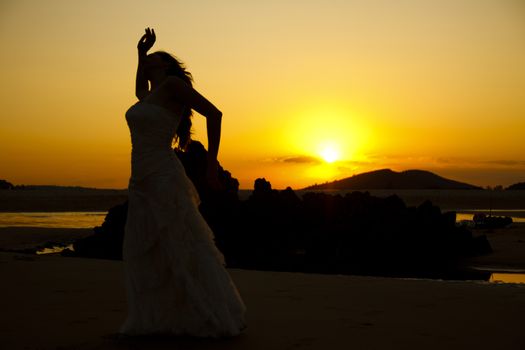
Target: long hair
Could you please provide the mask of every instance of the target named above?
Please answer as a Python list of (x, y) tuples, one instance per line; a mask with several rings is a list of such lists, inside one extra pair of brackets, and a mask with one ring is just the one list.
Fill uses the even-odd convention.
[[(180, 150), (185, 151), (191, 140), (191, 130), (192, 124), (191, 120), (192, 112), (191, 108), (185, 106), (182, 113), (182, 118), (178, 126), (174, 140), (176, 147)], [(153, 53), (157, 55), (163, 60), (169, 64), (166, 73), (169, 75), (174, 75), (181, 79), (189, 85), (192, 86), (193, 78), (191, 73), (187, 71), (185, 65), (176, 57), (164, 51), (157, 51)]]

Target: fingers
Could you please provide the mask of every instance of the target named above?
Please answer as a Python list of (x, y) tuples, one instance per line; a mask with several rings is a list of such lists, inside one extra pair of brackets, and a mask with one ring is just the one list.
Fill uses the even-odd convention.
[(147, 35), (153, 37), (154, 39), (156, 35), (155, 34), (154, 30), (148, 27), (148, 28), (145, 29)]
[(154, 30), (148, 27), (145, 30), (146, 36), (151, 37), (154, 39), (156, 38), (156, 35)]
[(145, 34), (140, 38), (139, 42), (138, 47), (146, 52), (152, 47), (156, 40), (156, 35), (153, 29), (152, 29), (148, 27), (146, 28), (145, 29)]

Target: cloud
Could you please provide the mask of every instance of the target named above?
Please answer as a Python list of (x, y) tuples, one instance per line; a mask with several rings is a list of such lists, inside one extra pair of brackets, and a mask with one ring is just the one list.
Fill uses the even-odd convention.
[[(320, 164), (325, 162), (322, 159), (317, 157), (304, 155), (298, 156), (289, 156), (274, 158), (273, 159), (274, 162), (284, 163), (303, 164)], [(362, 166), (366, 166), (372, 163), (364, 161), (344, 160), (340, 160), (333, 163), (340, 166), (339, 167), (343, 169), (347, 167), (353, 167), (351, 168)]]
[(271, 160), (272, 162), (281, 163), (286, 163), (305, 164), (318, 164), (322, 162), (319, 158), (311, 156), (304, 155), (300, 155), (298, 156), (288, 156), (273, 158)]
[(480, 163), (495, 165), (507, 166), (512, 167), (520, 167), (525, 166), (525, 161), (515, 160), (486, 160), (488, 161), (483, 161)]
[(454, 158), (436, 158), (436, 163), (440, 163), (452, 166), (459, 167), (465, 166), (474, 167), (478, 167), (482, 168), (491, 167), (517, 168), (521, 168), (525, 167), (525, 161), (521, 160), (497, 159), (492, 159), (492, 160), (461, 158), (462, 159)]

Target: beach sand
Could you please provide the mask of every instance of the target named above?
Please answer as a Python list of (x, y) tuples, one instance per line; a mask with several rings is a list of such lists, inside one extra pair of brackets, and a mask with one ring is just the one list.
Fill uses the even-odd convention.
[(42, 246), (50, 242), (55, 242), (67, 245), (77, 239), (89, 236), (93, 234), (93, 228), (57, 228), (35, 227), (0, 227), (0, 251), (13, 250), (20, 251), (26, 249), (33, 249), (36, 247)]
[[(214, 340), (148, 337), (138, 338), (119, 338), (116, 332), (127, 315), (122, 262), (105, 260), (36, 255), (4, 252), (0, 254), (0, 274), (2, 281), (0, 300), (0, 337), (3, 349), (275, 349), (478, 349), (525, 349), (525, 285), (507, 284), (491, 284), (486, 282), (415, 280), (369, 277), (255, 271), (228, 269), (246, 304), (248, 328), (241, 336), (229, 339)], [(487, 233), (495, 249), (495, 254), (473, 259), (478, 265), (497, 263), (507, 267), (525, 266), (524, 244), (514, 243), (523, 238), (525, 226), (515, 224), (510, 228)], [(21, 228), (12, 228), (10, 244), (16, 244)], [(26, 238), (39, 233), (26, 229)], [(67, 233), (56, 230), (54, 238)], [(8, 247), (9, 239), (3, 238), (4, 247)]]

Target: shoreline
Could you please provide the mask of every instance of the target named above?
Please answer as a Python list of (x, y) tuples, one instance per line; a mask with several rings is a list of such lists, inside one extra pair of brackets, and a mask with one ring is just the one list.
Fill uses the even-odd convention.
[(0, 227), (0, 251), (27, 251), (36, 249), (41, 246), (45, 246), (54, 243), (66, 245), (71, 243), (77, 239), (89, 236), (94, 233), (93, 228), (53, 228), (41, 227), (19, 226), (12, 226), (10, 227)]
[[(525, 223), (513, 223), (508, 228), (494, 229), (472, 229), (473, 236), (486, 235), (493, 249), (492, 253), (485, 255), (465, 258), (459, 271), (463, 270), (467, 276), (476, 276), (475, 272), (498, 273), (525, 273)], [(17, 226), (0, 227), (0, 252), (23, 253), (37, 255), (36, 251), (45, 247), (50, 248), (54, 246), (66, 246), (74, 242), (74, 240), (89, 236), (94, 233), (93, 228), (56, 228)], [(48, 256), (56, 255), (60, 256), (60, 253), (47, 253)], [(391, 278), (405, 278), (392, 275)], [(359, 276), (349, 274), (348, 276)], [(61, 257), (65, 259), (70, 257)]]

